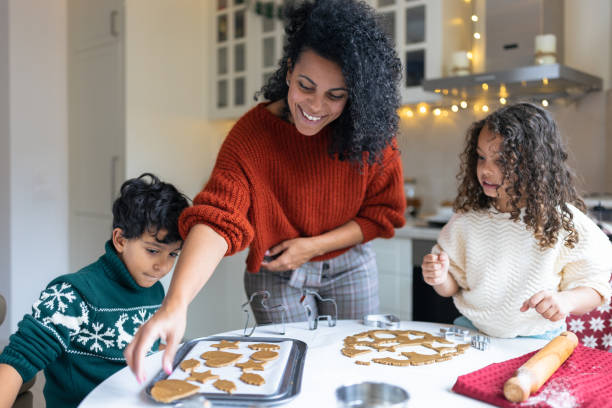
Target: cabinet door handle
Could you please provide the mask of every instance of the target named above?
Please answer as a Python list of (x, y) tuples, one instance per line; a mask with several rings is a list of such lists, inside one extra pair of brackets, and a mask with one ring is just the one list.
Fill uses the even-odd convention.
[(110, 14), (110, 32), (111, 36), (116, 37), (120, 36), (119, 35), (119, 31), (117, 27), (117, 19), (120, 13), (116, 10), (112, 10)]
[(111, 203), (111, 209), (115, 199), (116, 189), (116, 170), (117, 164), (119, 161), (119, 157), (118, 155), (114, 155), (111, 159), (111, 181), (110, 185), (111, 187), (110, 195)]

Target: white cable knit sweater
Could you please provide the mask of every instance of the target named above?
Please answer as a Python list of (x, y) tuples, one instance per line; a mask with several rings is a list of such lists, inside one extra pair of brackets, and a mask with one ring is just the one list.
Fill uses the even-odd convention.
[(541, 250), (533, 234), (522, 221), (510, 221), (509, 214), (493, 211), (471, 212), (454, 215), (441, 231), (434, 253), (444, 250), (450, 257), (450, 272), (461, 288), (453, 297), (458, 310), (483, 332), (489, 335), (506, 338), (535, 335), (563, 327), (564, 321), (552, 322), (544, 318), (533, 309), (520, 313), (520, 308), (523, 302), (540, 290), (562, 291), (584, 286), (593, 288), (604, 297), (602, 305), (610, 302), (611, 288), (609, 282), (612, 271), (612, 245), (604, 233), (583, 212), (568, 204), (574, 216), (574, 223), (579, 236), (579, 243), (572, 249), (565, 247), (563, 238), (566, 234), (562, 232), (556, 245), (552, 248)]

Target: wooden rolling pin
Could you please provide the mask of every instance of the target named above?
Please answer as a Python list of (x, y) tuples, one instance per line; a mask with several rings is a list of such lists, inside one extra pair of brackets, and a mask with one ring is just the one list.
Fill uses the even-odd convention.
[(566, 360), (572, 354), (578, 343), (578, 338), (573, 332), (565, 331), (553, 339), (548, 344), (535, 354), (516, 371), (513, 377), (505, 382), (503, 390), (505, 398), (512, 402), (524, 402), (529, 398), (530, 394), (538, 391), (539, 389)]

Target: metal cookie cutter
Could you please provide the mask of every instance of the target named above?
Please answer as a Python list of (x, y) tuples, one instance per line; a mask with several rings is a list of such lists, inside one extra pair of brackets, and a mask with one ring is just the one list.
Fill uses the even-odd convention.
[(456, 326), (453, 326), (449, 328), (440, 328), (440, 332), (445, 339), (458, 339), (464, 342), (469, 342), (470, 340), (469, 330), (461, 328)]
[(486, 350), (490, 344), (490, 337), (485, 335), (476, 335), (471, 337), (471, 341), (470, 342), (472, 347), (482, 351)]
[(287, 307), (282, 304), (270, 307), (267, 305), (267, 301), (270, 297), (270, 293), (266, 290), (254, 292), (251, 296), (248, 301), (244, 303), (241, 307), (243, 311), (247, 314), (244, 331), (244, 336), (249, 337), (254, 333), (257, 323), (253, 316), (253, 325), (249, 333), (247, 335), (247, 330), (249, 326), (250, 314), (251, 316), (252, 312), (248, 306), (251, 304), (256, 296), (262, 296), (261, 303), (264, 309), (271, 312), (276, 311), (281, 311), (282, 327), (282, 331), (280, 331), (280, 335), (284, 335), (286, 331), (285, 326), (288, 319), (287, 314)]
[(376, 327), (384, 329), (399, 329), (400, 325), (400, 321), (398, 317), (394, 315), (390, 314), (370, 314), (363, 317), (363, 323), (364, 325)]
[[(337, 305), (334, 299), (330, 298), (325, 299), (320, 296), (318, 292), (308, 289), (302, 289), (302, 295), (300, 301), (306, 312), (308, 321), (308, 326), (309, 330), (313, 330), (317, 329), (319, 320), (327, 320), (329, 327), (335, 327), (337, 320)], [(330, 302), (333, 306), (333, 315), (325, 315), (317, 316), (316, 314), (308, 304), (304, 303), (304, 301), (307, 295), (312, 295), (316, 297), (320, 302)]]
[(489, 336), (479, 334), (472, 336), (469, 335), (469, 330), (460, 327), (454, 326), (449, 328), (441, 328), (440, 331), (444, 338), (449, 339), (453, 339), (462, 341), (466, 343), (470, 343), (471, 346), (479, 350), (483, 351), (487, 349), (490, 343), (490, 339)]

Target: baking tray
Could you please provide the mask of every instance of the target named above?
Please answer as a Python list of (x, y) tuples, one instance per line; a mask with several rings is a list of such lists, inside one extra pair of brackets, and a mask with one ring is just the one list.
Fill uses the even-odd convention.
[[(231, 394), (219, 392), (202, 392), (198, 393), (215, 404), (226, 406), (249, 406), (255, 404), (262, 406), (269, 406), (288, 402), (299, 394), (300, 390), (307, 345), (302, 341), (290, 338), (213, 336), (195, 339), (183, 344), (176, 353), (173, 366), (173, 374), (178, 367), (180, 363), (199, 343), (208, 341), (217, 342), (222, 340), (233, 341), (239, 341), (244, 344), (249, 343), (277, 343), (290, 342), (288, 353), (279, 384), (275, 391), (268, 394), (242, 393), (238, 392)], [(151, 389), (157, 381), (166, 379), (170, 376), (161, 369), (152, 379), (146, 387), (146, 393), (152, 400)], [(214, 373), (214, 368), (203, 367), (199, 371), (211, 369)], [(178, 404), (183, 400), (178, 400), (173, 403), (165, 405)], [(235, 380), (237, 387), (239, 380)], [(236, 350), (225, 350), (231, 352)]]

